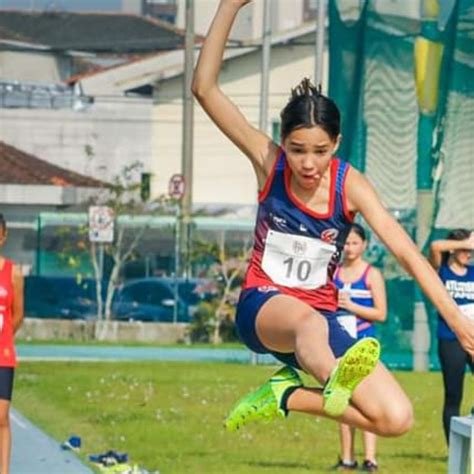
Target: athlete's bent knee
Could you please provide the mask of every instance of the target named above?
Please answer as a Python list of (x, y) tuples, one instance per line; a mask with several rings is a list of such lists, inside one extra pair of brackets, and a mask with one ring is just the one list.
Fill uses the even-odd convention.
[(408, 432), (412, 428), (414, 419), (412, 406), (408, 403), (404, 403), (392, 407), (389, 412), (384, 415), (381, 419), (377, 421), (377, 429), (382, 436), (391, 437), (395, 437), (400, 436)]

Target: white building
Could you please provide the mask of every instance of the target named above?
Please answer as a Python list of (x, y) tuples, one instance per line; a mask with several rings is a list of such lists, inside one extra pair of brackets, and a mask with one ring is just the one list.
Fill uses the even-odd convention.
[(109, 97), (95, 97), (93, 105), (80, 111), (69, 108), (58, 109), (48, 108), (0, 108), (0, 139), (29, 153), (41, 157), (49, 162), (89, 176), (94, 176), (105, 181), (111, 181), (113, 177), (118, 175), (125, 165), (138, 161), (143, 163), (145, 170), (150, 169), (152, 158), (151, 150), (152, 116), (153, 103), (151, 98), (139, 98)]
[(73, 87), (77, 76), (83, 77), (91, 71), (105, 70), (118, 64), (128, 63), (151, 53), (173, 50), (183, 44), (183, 34), (169, 25), (148, 18), (131, 15), (57, 12), (50, 13), (17, 11), (0, 11), (0, 140), (55, 164), (108, 181), (118, 174), (124, 166), (136, 161), (142, 162), (146, 172), (151, 164), (152, 96), (153, 86), (145, 81), (144, 88), (137, 90), (122, 83), (120, 90), (103, 89), (100, 93), (86, 97), (80, 87)]

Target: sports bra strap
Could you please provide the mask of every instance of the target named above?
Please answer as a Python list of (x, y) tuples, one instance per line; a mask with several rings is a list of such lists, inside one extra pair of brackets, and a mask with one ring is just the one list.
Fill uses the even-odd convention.
[(336, 178), (336, 191), (339, 195), (343, 193), (343, 189), (344, 177), (347, 167), (347, 163), (337, 158), (338, 162), (338, 166)]
[(367, 264), (367, 266), (362, 275), (361, 279), (366, 285), (367, 283), (367, 277), (372, 267), (370, 264)]
[(277, 162), (275, 168), (276, 171), (284, 171), (286, 153), (284, 151), (280, 146), (279, 148), (277, 158)]

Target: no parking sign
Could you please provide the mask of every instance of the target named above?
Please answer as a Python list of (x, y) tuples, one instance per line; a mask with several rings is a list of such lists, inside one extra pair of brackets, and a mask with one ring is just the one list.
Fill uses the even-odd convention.
[(185, 180), (183, 175), (179, 174), (175, 174), (170, 177), (169, 183), (169, 189), (168, 187), (169, 196), (175, 199), (180, 200), (184, 196), (185, 190)]
[(114, 225), (115, 215), (112, 208), (105, 206), (91, 206), (89, 209), (89, 239), (91, 242), (110, 243), (114, 241)]

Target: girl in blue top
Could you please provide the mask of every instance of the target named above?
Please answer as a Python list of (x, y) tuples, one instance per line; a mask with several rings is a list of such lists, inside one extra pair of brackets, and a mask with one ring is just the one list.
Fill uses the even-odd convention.
[[(367, 238), (364, 228), (358, 224), (353, 224), (345, 242), (343, 263), (337, 268), (334, 277), (334, 281), (339, 290), (338, 306), (339, 304), (338, 319), (341, 324), (353, 337), (358, 339), (375, 336), (375, 321), (383, 322), (386, 318), (387, 309), (385, 283), (381, 272), (362, 259), (367, 246)], [(358, 465), (354, 457), (354, 442), (355, 428), (341, 422), (340, 427), (341, 453), (340, 459), (336, 467), (342, 470), (356, 470)], [(378, 468), (376, 460), (376, 435), (367, 431), (363, 431), (364, 459), (362, 470), (373, 473)]]
[[(438, 271), (439, 275), (447, 290), (459, 307), (466, 318), (474, 320), (474, 267), (470, 262), (474, 248), (474, 233), (464, 229), (458, 229), (449, 233), (446, 240), (439, 240), (432, 242), (430, 259), (432, 264)], [(447, 442), (449, 443), (450, 418), (459, 415), (462, 400), (464, 376), (466, 364), (470, 366), (471, 372), (474, 372), (473, 359), (462, 346), (458, 338), (448, 325), (442, 315), (438, 313), (438, 352), (443, 376), (444, 390), (443, 425)]]

